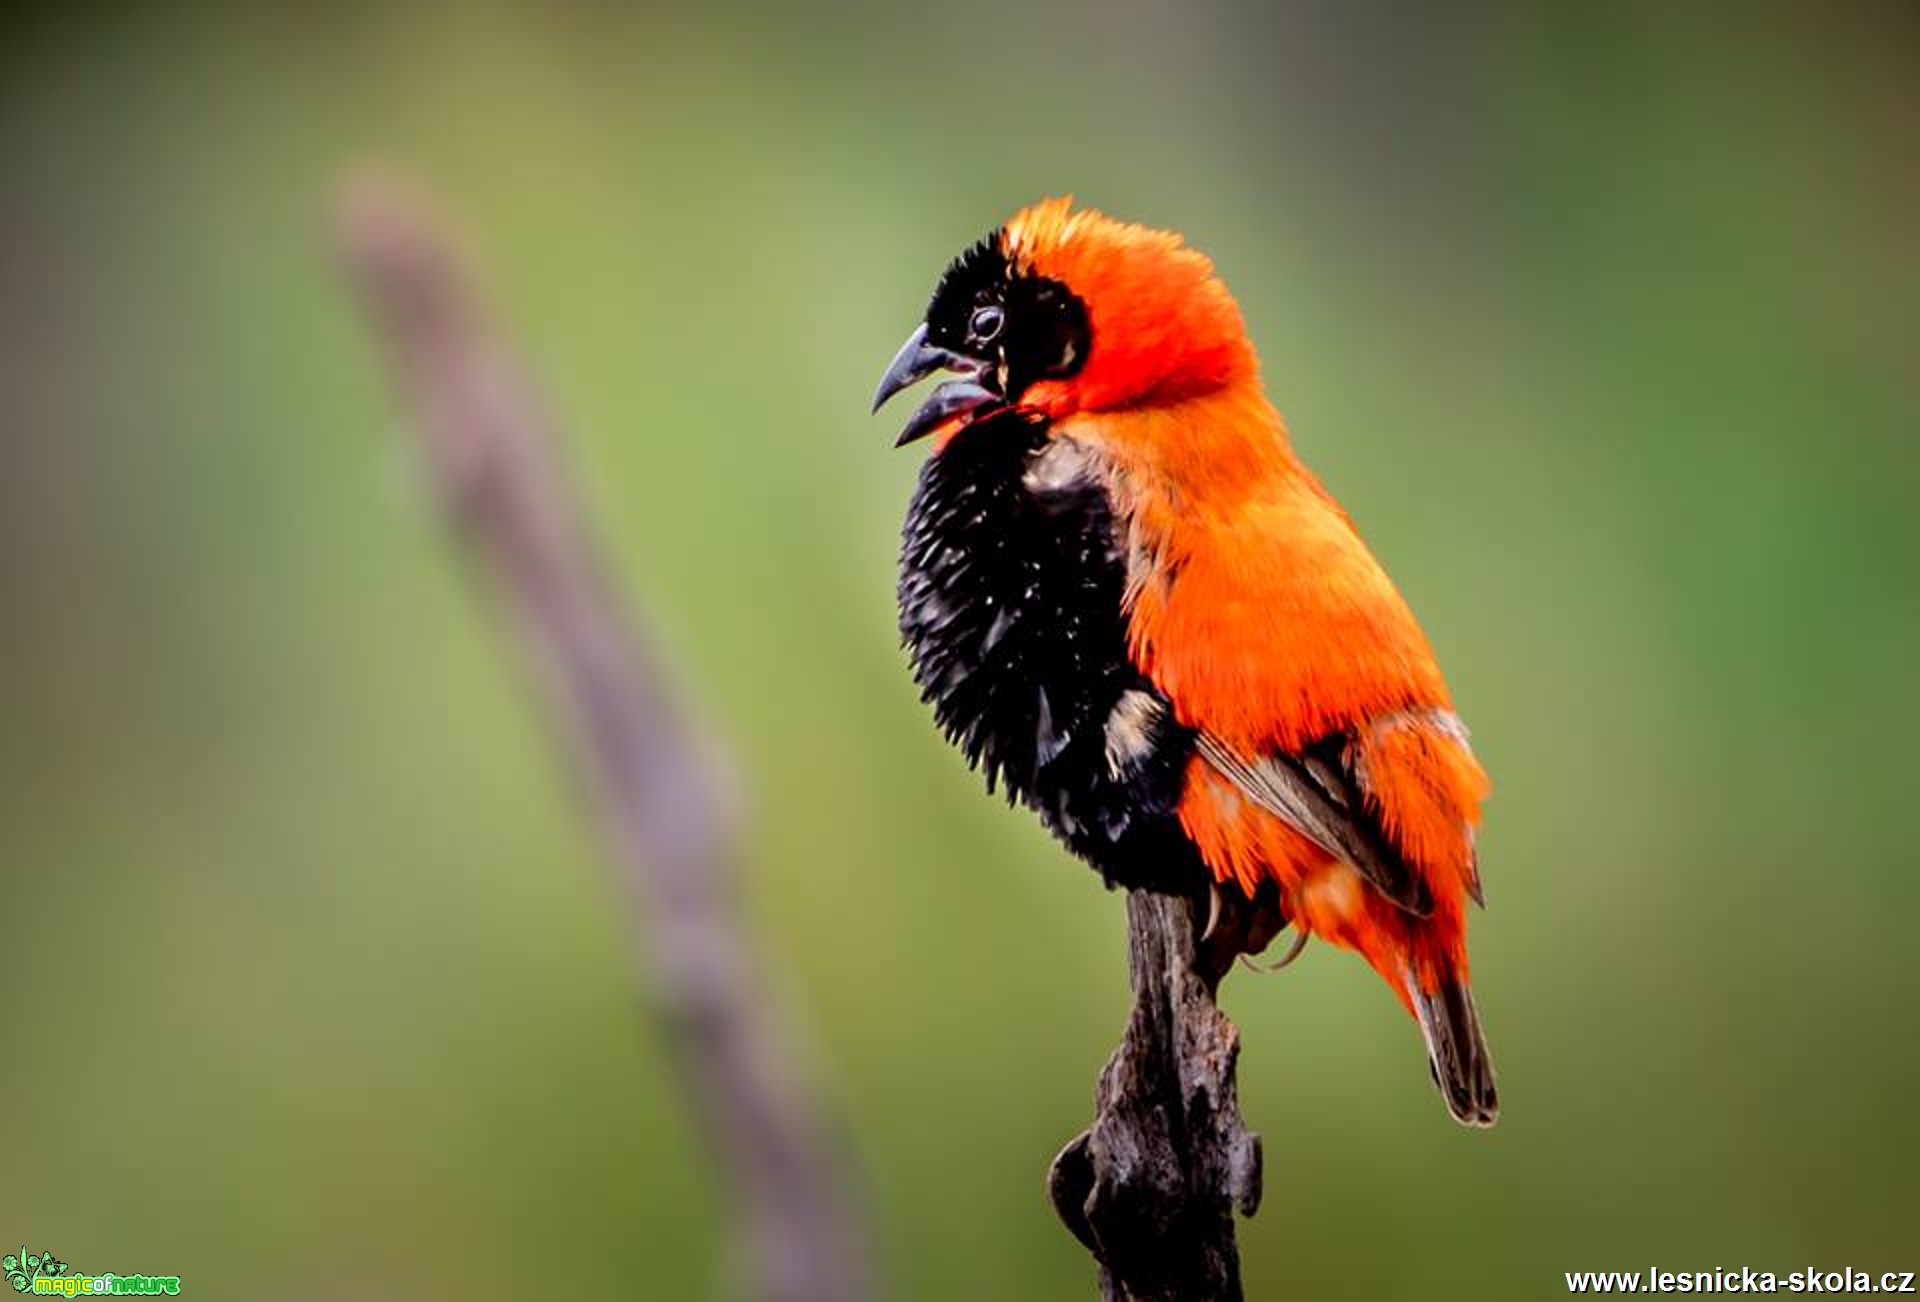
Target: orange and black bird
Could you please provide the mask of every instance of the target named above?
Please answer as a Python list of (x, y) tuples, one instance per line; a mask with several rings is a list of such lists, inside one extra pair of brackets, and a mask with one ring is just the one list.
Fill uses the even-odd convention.
[(1114, 885), (1176, 892), (1274, 914), (1265, 937), (1287, 926), (1360, 953), (1419, 1022), (1435, 1081), (1455, 1119), (1489, 1126), (1498, 1112), (1494, 1074), (1467, 977), (1466, 901), (1482, 901), (1473, 834), (1488, 787), (1425, 635), (1344, 510), (1299, 459), (1262, 383), (1240, 311), (1208, 259), (1177, 236), (1052, 199), (1026, 209), (959, 255), (939, 279), (924, 318), (884, 373), (874, 406), (936, 371), (951, 373), (910, 417), (899, 443), (932, 438), (903, 532), (898, 612), (914, 675), (939, 724), (988, 782), (1034, 809), (1052, 832)]

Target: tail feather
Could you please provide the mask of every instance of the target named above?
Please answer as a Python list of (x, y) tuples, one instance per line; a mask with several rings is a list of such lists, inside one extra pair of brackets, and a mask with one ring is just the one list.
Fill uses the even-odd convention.
[(1432, 1075), (1452, 1116), (1462, 1124), (1475, 1127), (1490, 1127), (1498, 1117), (1498, 1097), (1492, 1063), (1469, 986), (1463, 979), (1447, 977), (1431, 992), (1423, 991), (1411, 971), (1404, 978), (1427, 1048)]

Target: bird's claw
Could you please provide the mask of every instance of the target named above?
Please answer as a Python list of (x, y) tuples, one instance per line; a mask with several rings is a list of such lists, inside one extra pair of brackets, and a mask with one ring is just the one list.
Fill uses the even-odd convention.
[(1206, 922), (1199, 939), (1199, 944), (1205, 944), (1213, 935), (1220, 920), (1222, 909), (1222, 898), (1218, 882), (1211, 882), (1209, 886), (1209, 908)]
[(1249, 970), (1258, 973), (1268, 974), (1280, 971), (1293, 963), (1303, 951), (1310, 937), (1311, 933), (1295, 925), (1295, 936), (1287, 952), (1278, 960), (1271, 964), (1262, 964), (1254, 962), (1250, 956), (1244, 953), (1238, 956), (1240, 963)]

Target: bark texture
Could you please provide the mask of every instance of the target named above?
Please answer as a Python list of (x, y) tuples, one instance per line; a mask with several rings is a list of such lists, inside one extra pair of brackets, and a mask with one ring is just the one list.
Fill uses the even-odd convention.
[(1206, 925), (1207, 901), (1136, 891), (1128, 899), (1129, 955), (1134, 1005), (1121, 1043), (1103, 1070), (1096, 1091), (1096, 1119), (1054, 1159), (1048, 1188), (1057, 1213), (1099, 1262), (1102, 1296), (1112, 1302), (1237, 1302), (1242, 1296), (1234, 1217), (1255, 1212), (1261, 1192), (1261, 1141), (1242, 1121), (1236, 1095), (1237, 1030), (1214, 1002), (1218, 983), (1245, 941), (1250, 918), (1229, 906), (1205, 946), (1196, 944)]

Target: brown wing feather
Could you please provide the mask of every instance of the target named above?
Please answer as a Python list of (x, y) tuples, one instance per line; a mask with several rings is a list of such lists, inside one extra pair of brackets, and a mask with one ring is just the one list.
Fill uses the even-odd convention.
[(1412, 868), (1389, 840), (1346, 757), (1351, 749), (1347, 735), (1339, 734), (1315, 745), (1304, 755), (1273, 753), (1251, 760), (1204, 731), (1196, 740), (1200, 755), (1255, 804), (1278, 817), (1333, 856), (1350, 865), (1383, 896), (1410, 914), (1422, 917), (1430, 915), (1435, 903), (1424, 877)]

